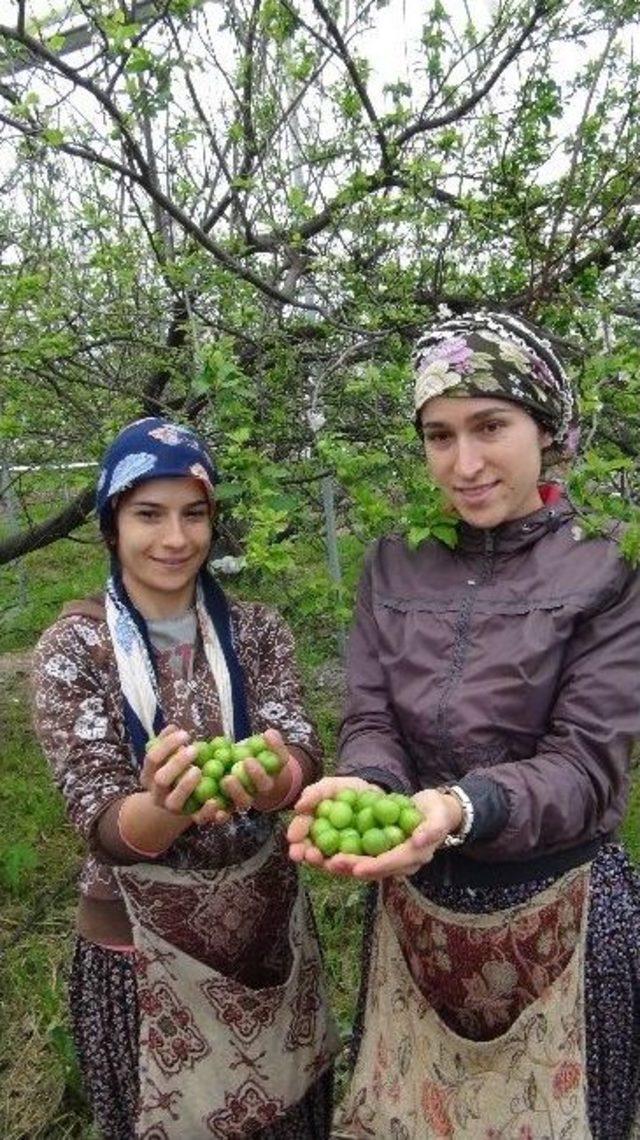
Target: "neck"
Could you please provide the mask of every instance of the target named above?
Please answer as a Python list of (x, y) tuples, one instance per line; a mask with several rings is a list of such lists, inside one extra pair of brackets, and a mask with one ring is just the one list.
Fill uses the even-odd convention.
[(180, 617), (187, 611), (194, 602), (196, 586), (195, 580), (179, 591), (163, 593), (145, 590), (136, 583), (130, 581), (125, 570), (122, 575), (122, 580), (128, 595), (136, 608), (145, 620), (168, 620)]

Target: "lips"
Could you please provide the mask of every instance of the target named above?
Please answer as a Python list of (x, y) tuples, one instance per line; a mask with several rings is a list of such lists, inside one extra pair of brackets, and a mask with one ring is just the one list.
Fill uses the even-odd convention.
[(154, 559), (155, 563), (169, 569), (178, 569), (187, 566), (191, 560), (189, 557), (184, 559), (176, 560)]
[(498, 485), (498, 480), (490, 483), (467, 488), (461, 487), (456, 488), (456, 494), (462, 498), (465, 502), (472, 503), (480, 503), (487, 499)]

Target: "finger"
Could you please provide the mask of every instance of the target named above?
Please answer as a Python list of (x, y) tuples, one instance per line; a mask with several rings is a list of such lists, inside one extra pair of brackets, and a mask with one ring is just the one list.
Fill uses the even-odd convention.
[(200, 770), (194, 763), (196, 750), (193, 744), (179, 749), (157, 769), (153, 777), (154, 786), (162, 790), (170, 789), (181, 778), (185, 771), (192, 767), (201, 775)]
[(273, 751), (280, 756), (283, 761), (287, 763), (289, 751), (280, 732), (274, 729), (267, 729), (263, 734), (265, 742), (269, 749)]
[(435, 827), (426, 823), (424, 824), (419, 824), (409, 838), (410, 845), (417, 849), (421, 850), (430, 846), (438, 846), (443, 840), (447, 834), (446, 827), (440, 826)]
[(407, 874), (407, 868), (421, 862), (416, 859), (415, 850), (411, 850), (410, 843), (406, 841), (391, 850), (376, 856), (361, 856), (357, 858), (353, 870), (354, 876), (366, 878), (387, 877), (388, 875)]
[(161, 730), (157, 735), (156, 739), (163, 739), (172, 733), (180, 731), (180, 729), (178, 725), (172, 723), (164, 726)]
[(163, 737), (158, 739), (149, 750), (146, 756), (146, 761), (153, 771), (157, 770), (161, 766), (166, 762), (169, 757), (181, 747), (187, 745), (190, 740), (189, 734), (185, 730), (179, 729), (175, 729)]
[(199, 826), (210, 823), (219, 825), (228, 821), (231, 817), (231, 813), (220, 808), (217, 804), (212, 801), (207, 801), (200, 810), (193, 814), (193, 820)]
[(366, 880), (380, 880), (394, 876), (407, 876), (415, 873), (430, 858), (424, 858), (417, 860), (407, 850), (401, 855), (395, 854), (401, 850), (398, 848), (393, 851), (374, 857), (363, 857), (359, 859), (352, 872), (355, 878)]
[(287, 838), (289, 842), (295, 844), (301, 843), (307, 838), (312, 821), (312, 817), (307, 815), (295, 815), (292, 819), (287, 830)]
[(323, 856), (319, 849), (309, 842), (306, 846), (304, 854), (305, 861), (312, 866), (319, 868), (323, 867), (325, 861)]
[(324, 869), (335, 874), (348, 875), (352, 875), (354, 869), (361, 857), (343, 853), (339, 853), (326, 860)]
[(300, 843), (294, 843), (289, 846), (289, 856), (292, 861), (296, 863), (301, 863), (305, 861), (305, 852), (307, 844), (302, 842)]
[(192, 793), (199, 782), (201, 777), (201, 771), (195, 766), (190, 766), (183, 774), (174, 786), (163, 797), (159, 797), (158, 801), (162, 807), (171, 812), (180, 813), (188, 797)]
[(233, 803), (236, 808), (241, 811), (248, 810), (252, 805), (252, 798), (240, 782), (236, 776), (229, 775), (220, 782), (220, 786), (226, 795)]
[(249, 758), (244, 761), (244, 768), (255, 790), (255, 795), (267, 795), (273, 788), (273, 779), (265, 771), (259, 761)]

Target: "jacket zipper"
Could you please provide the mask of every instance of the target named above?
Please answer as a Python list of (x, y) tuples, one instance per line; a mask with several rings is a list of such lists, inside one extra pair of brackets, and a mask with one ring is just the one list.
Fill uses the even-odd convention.
[[(493, 531), (487, 530), (484, 537), (484, 555), (480, 573), (476, 579), (468, 582), (472, 585), (474, 593), (482, 585), (490, 580), (493, 570), (495, 550), (495, 535)], [(443, 851), (444, 863), (442, 870), (442, 881), (445, 886), (453, 886), (452, 861), (453, 856), (451, 851)]]

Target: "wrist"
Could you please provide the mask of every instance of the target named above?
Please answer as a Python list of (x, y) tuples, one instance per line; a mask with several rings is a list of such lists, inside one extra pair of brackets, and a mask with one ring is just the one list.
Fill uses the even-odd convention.
[(449, 791), (441, 793), (444, 799), (448, 817), (447, 826), (447, 834), (456, 834), (460, 829), (464, 820), (463, 808), (458, 798)]
[(298, 800), (303, 784), (303, 776), (302, 767), (299, 761), (290, 753), (285, 767), (282, 771), (288, 778), (286, 782), (279, 792), (276, 802), (270, 805), (268, 811), (275, 811), (282, 810), (290, 806)]
[(458, 846), (466, 841), (473, 827), (474, 819), (474, 809), (472, 801), (464, 790), (457, 785), (442, 787), (438, 789), (448, 803), (453, 825), (444, 839), (443, 846), (447, 847)]
[(152, 857), (160, 855), (192, 824), (190, 817), (171, 812), (155, 803), (150, 791), (140, 791), (127, 796), (122, 802), (118, 816), (118, 830), (121, 840), (136, 853)]

